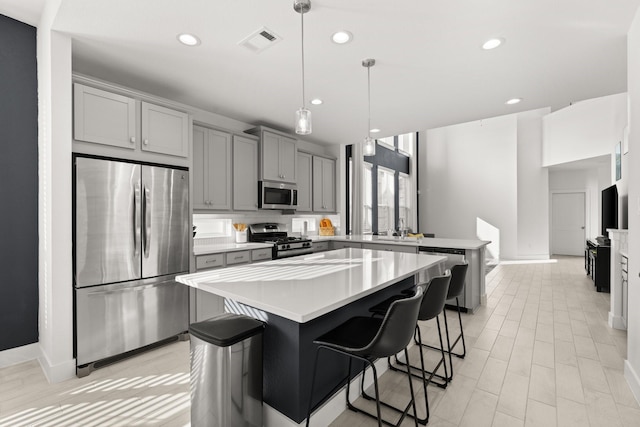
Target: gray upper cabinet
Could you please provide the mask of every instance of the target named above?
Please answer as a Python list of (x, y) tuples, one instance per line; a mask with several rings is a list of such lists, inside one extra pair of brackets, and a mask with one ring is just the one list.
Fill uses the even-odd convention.
[(255, 211), (258, 207), (258, 141), (248, 137), (233, 135), (233, 209)]
[(336, 164), (335, 160), (316, 156), (313, 156), (313, 210), (316, 212), (336, 212), (335, 184), (336, 180)]
[(297, 181), (297, 139), (280, 132), (270, 129), (262, 127), (252, 129), (248, 132), (259, 136), (261, 141), (260, 152), (260, 179), (267, 181), (294, 183)]
[(81, 85), (76, 83), (74, 87), (74, 138), (78, 140), (135, 150), (137, 141), (136, 118), (136, 101), (132, 98)]
[(308, 212), (312, 211), (312, 155), (298, 151), (297, 158), (298, 165), (297, 181), (298, 197), (296, 210), (299, 212)]
[(143, 101), (141, 104), (141, 114), (142, 150), (163, 154), (184, 157), (188, 157), (189, 151), (188, 145), (189, 141), (189, 134), (188, 129), (189, 123), (188, 114), (164, 107), (148, 103)]
[(193, 127), (193, 208), (199, 210), (231, 210), (232, 176), (231, 172), (232, 158), (232, 137), (229, 133), (197, 126)]
[(188, 158), (189, 154), (189, 115), (183, 112), (137, 100), (130, 97), (75, 83), (74, 88), (74, 140), (127, 149), (140, 153), (150, 153)]

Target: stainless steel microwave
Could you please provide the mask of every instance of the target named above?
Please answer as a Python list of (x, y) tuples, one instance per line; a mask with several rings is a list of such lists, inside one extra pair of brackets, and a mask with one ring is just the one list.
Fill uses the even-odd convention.
[(297, 205), (297, 186), (292, 184), (264, 181), (259, 181), (259, 209), (295, 209)]

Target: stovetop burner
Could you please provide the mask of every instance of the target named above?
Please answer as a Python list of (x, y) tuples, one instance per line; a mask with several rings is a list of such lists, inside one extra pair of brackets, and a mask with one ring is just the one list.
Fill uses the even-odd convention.
[(250, 242), (272, 243), (274, 246), (274, 258), (281, 258), (287, 256), (291, 256), (311, 253), (313, 251), (311, 239), (294, 236), (287, 236), (286, 228), (283, 224), (271, 223), (261, 223), (259, 224), (253, 224), (249, 225), (249, 230), (248, 237)]

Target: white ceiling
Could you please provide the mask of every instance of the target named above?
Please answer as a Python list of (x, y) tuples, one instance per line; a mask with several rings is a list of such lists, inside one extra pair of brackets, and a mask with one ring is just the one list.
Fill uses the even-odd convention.
[[(550, 106), (555, 110), (581, 100), (626, 91), (626, 34), (640, 0), (460, 0), (456, 1), (412, 0), (397, 2), (386, 0), (312, 0), (312, 10), (305, 15), (306, 98), (318, 97), (326, 101), (320, 106), (307, 106), (313, 112), (313, 133), (308, 140), (327, 143), (350, 143), (360, 141), (367, 133), (367, 94), (366, 69), (360, 64), (364, 58), (375, 58), (377, 63), (371, 70), (372, 127), (382, 128), (381, 137)], [(73, 70), (251, 123), (265, 123), (291, 132), (295, 113), (301, 103), (300, 15), (293, 10), (293, 0), (62, 0), (54, 27), (73, 36)], [(263, 25), (284, 39), (258, 55), (237, 43)], [(188, 31), (201, 37), (202, 45), (190, 48), (178, 44), (176, 35)], [(354, 39), (348, 46), (331, 43), (330, 35), (341, 28), (354, 33)], [(503, 37), (507, 42), (497, 50), (483, 51), (479, 46), (490, 37)], [(43, 5), (45, 0), (0, 0), (0, 14), (7, 8), (6, 3)], [(525, 100), (514, 107), (503, 103), (514, 96)]]

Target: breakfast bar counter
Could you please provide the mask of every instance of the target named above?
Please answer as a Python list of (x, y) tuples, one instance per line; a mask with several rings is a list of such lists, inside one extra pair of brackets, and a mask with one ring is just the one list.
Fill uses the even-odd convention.
[[(432, 275), (441, 273), (446, 258), (441, 256), (349, 248), (185, 275), (175, 278), (178, 282), (225, 298), (225, 310), (250, 315), (266, 322), (264, 338), (264, 402), (296, 424), (304, 420), (309, 399), (312, 367), (315, 350), (314, 339), (353, 316), (368, 315), (369, 308), (393, 294), (414, 284), (416, 274), (427, 271)], [(315, 407), (331, 395), (331, 391), (346, 377), (346, 365), (337, 354), (336, 360), (321, 364), (327, 369), (318, 376), (322, 378), (312, 399)]]

